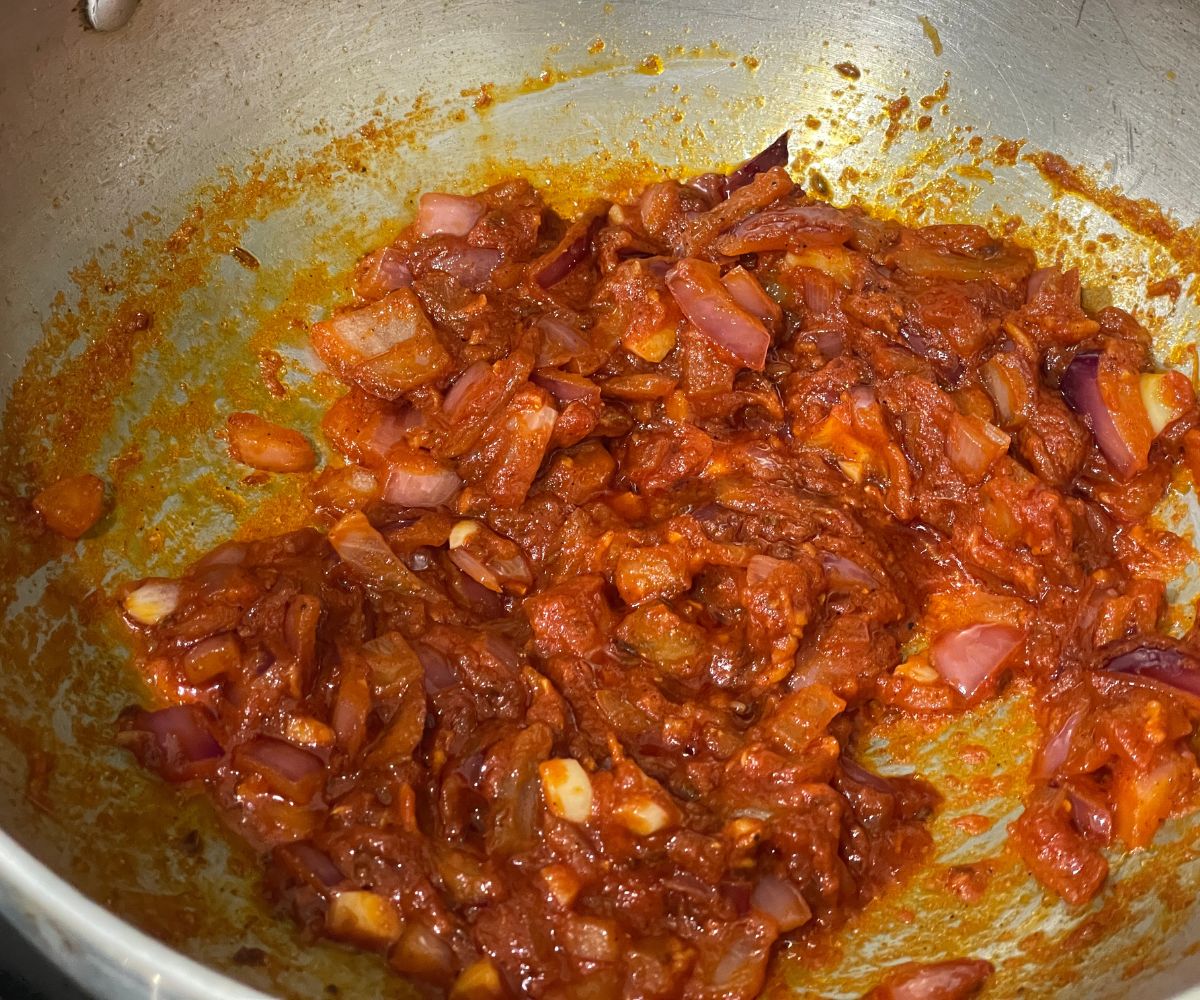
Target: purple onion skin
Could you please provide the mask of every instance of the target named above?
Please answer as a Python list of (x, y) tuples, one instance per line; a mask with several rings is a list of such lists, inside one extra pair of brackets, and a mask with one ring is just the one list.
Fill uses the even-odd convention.
[(604, 223), (602, 215), (591, 222), (588, 228), (555, 258), (537, 273), (536, 282), (542, 289), (548, 289), (562, 280), (590, 254), (592, 241)]
[(869, 771), (848, 757), (842, 756), (840, 763), (843, 771), (848, 779), (856, 783), (886, 794), (894, 794), (895, 790), (885, 777)]
[(1105, 669), (1110, 672), (1151, 679), (1192, 696), (1200, 697), (1200, 660), (1183, 650), (1173, 647), (1142, 646), (1118, 655), (1107, 662)]
[(1105, 807), (1095, 803), (1086, 797), (1078, 794), (1068, 786), (1065, 791), (1067, 798), (1071, 805), (1071, 815), (1072, 823), (1081, 834), (1106, 843), (1111, 842), (1113, 817), (1111, 811)]
[(728, 176), (726, 186), (726, 195), (749, 183), (753, 177), (774, 167), (787, 165), (790, 158), (788, 146), (790, 135), (790, 129), (782, 134), (766, 148), (734, 170)]
[(1088, 414), (1093, 399), (1099, 400), (1097, 384), (1101, 356), (1101, 352), (1096, 350), (1089, 350), (1076, 353), (1067, 368), (1061, 380), (1060, 389), (1064, 398), (1073, 409), (1082, 414)]

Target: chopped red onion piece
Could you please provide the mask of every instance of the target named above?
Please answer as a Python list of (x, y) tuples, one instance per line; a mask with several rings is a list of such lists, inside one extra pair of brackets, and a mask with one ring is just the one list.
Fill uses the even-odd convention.
[(456, 672), (446, 657), (439, 651), (421, 642), (416, 642), (414, 648), (424, 670), (424, 683), (427, 693), (434, 694), (455, 686), (461, 682)]
[(484, 214), (485, 206), (475, 198), (432, 192), (420, 196), (415, 228), (419, 236), (426, 238), (438, 235), (465, 237)]
[(945, 681), (969, 701), (984, 693), (1003, 670), (1025, 638), (1022, 631), (1009, 625), (990, 623), (980, 623), (961, 629), (941, 633), (931, 645), (931, 658), (935, 668)]
[(540, 368), (561, 366), (579, 356), (589, 349), (589, 344), (580, 333), (563, 322), (550, 316), (541, 316), (534, 325), (542, 335), (535, 366)]
[(1137, 458), (1123, 438), (1101, 394), (1099, 380), (1102, 352), (1094, 350), (1080, 351), (1073, 358), (1062, 378), (1060, 386), (1063, 397), (1071, 408), (1082, 416), (1090, 428), (1100, 450), (1120, 475), (1125, 476), (1137, 465)]
[(260, 775), (273, 791), (300, 804), (309, 802), (322, 784), (323, 762), (316, 755), (282, 740), (266, 737), (257, 737), (237, 748), (233, 757), (238, 767), (248, 767)]
[(584, 230), (571, 238), (570, 232), (557, 249), (556, 255), (537, 272), (535, 280), (541, 288), (548, 289), (562, 280), (590, 255), (594, 237), (603, 226), (603, 215), (599, 215), (592, 219)]
[(586, 377), (549, 369), (535, 373), (531, 381), (545, 389), (561, 403), (591, 400), (600, 400), (600, 387)]
[(342, 873), (326, 854), (308, 842), (297, 842), (280, 849), (291, 854), (296, 864), (312, 875), (315, 880), (328, 887), (339, 884), (343, 879)]
[(748, 561), (746, 569), (746, 582), (752, 585), (765, 581), (778, 569), (786, 565), (786, 561), (760, 554), (756, 554)]
[(666, 282), (672, 295), (689, 321), (704, 335), (748, 367), (758, 371), (763, 369), (771, 340), (770, 333), (760, 320), (739, 307), (721, 281), (716, 267), (708, 262), (687, 258), (677, 263), (667, 274)]
[(878, 586), (878, 580), (857, 563), (845, 557), (832, 552), (822, 551), (820, 555), (820, 559), (830, 584), (834, 587), (845, 587), (849, 585), (856, 585), (865, 587), (873, 590)]
[(1081, 834), (1103, 843), (1108, 843), (1112, 840), (1114, 816), (1111, 810), (1095, 787), (1082, 788), (1070, 783), (1065, 788), (1068, 803), (1070, 804), (1072, 821)]
[(199, 775), (205, 763), (221, 757), (223, 752), (210, 727), (210, 717), (206, 710), (197, 705), (185, 704), (154, 711), (128, 709), (122, 716), (121, 742), (134, 751), (144, 765), (159, 772), (165, 778), (172, 781), (183, 781)]
[(1070, 714), (1042, 747), (1035, 770), (1037, 776), (1044, 778), (1052, 778), (1068, 759), (1073, 738), (1076, 730), (1086, 715), (1085, 709), (1079, 708)]
[(971, 959), (956, 959), (930, 964), (905, 963), (894, 970), (883, 983), (869, 992), (862, 1000), (964, 1000), (975, 995), (995, 970), (989, 961)]
[(777, 330), (782, 320), (782, 309), (767, 293), (754, 275), (739, 265), (723, 275), (721, 280), (738, 306), (751, 315), (762, 321), (767, 328)]
[(1142, 646), (1113, 657), (1105, 664), (1109, 672), (1151, 679), (1192, 697), (1200, 697), (1200, 659), (1181, 649), (1169, 646), (1160, 647)]
[(882, 776), (868, 770), (860, 765), (849, 757), (843, 756), (840, 760), (841, 767), (846, 777), (855, 783), (869, 787), (877, 791), (890, 795), (895, 794), (895, 790), (889, 781)]
[(789, 161), (788, 145), (790, 137), (790, 130), (784, 132), (763, 150), (742, 164), (728, 175), (724, 192), (725, 196), (750, 182), (756, 175), (778, 166), (786, 167)]
[(760, 879), (751, 894), (750, 906), (770, 917), (775, 921), (781, 932), (786, 933), (806, 924), (811, 918), (812, 912), (804, 897), (794, 883), (772, 874), (767, 874)]
[(471, 388), (480, 382), (493, 372), (491, 368), (485, 361), (477, 361), (464, 370), (446, 392), (442, 403), (443, 412), (452, 419), (468, 397)]
[(1038, 294), (1042, 288), (1052, 276), (1059, 273), (1059, 269), (1055, 267), (1048, 267), (1035, 270), (1028, 278), (1026, 293), (1026, 301), (1031, 302)]
[(426, 593), (424, 586), (392, 550), (383, 537), (371, 524), (363, 513), (355, 511), (345, 515), (330, 529), (329, 540), (341, 560), (372, 584), (404, 593), (417, 595)]
[(384, 501), (403, 507), (434, 508), (446, 503), (457, 493), (462, 484), (457, 474), (429, 457), (415, 453), (399, 458), (390, 465), (383, 495)]
[(360, 264), (357, 273), (355, 287), (360, 296), (367, 299), (378, 299), (397, 289), (412, 285), (412, 273), (396, 248), (387, 246), (366, 256)]
[(473, 291), (480, 291), (489, 281), (503, 258), (499, 250), (488, 247), (457, 246), (444, 249), (431, 260), (429, 266), (433, 269), (449, 275), (462, 286)]
[(710, 207), (714, 206), (725, 199), (729, 192), (729, 175), (714, 173), (706, 173), (693, 178), (688, 181), (686, 185), (701, 193), (708, 202)]

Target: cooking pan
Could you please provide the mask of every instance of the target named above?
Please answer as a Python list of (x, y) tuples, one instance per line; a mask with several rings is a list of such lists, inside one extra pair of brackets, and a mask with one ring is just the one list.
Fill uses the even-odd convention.
[[(330, 306), (355, 257), (402, 226), (418, 190), (482, 183), (507, 169), (556, 180), (547, 193), (562, 211), (595, 188), (618, 189), (661, 168), (699, 170), (736, 161), (791, 126), (796, 177), (837, 204), (858, 199), (913, 222), (989, 220), (1053, 258), (1070, 261), (1153, 328), (1160, 358), (1182, 364), (1196, 330), (1190, 296), (1144, 303), (1147, 279), (1194, 274), (1194, 235), (1178, 226), (1200, 210), (1200, 6), (1166, 0), (797, 2), (686, 3), (386, 0), (329, 3), (143, 0), (135, 11), (100, 10), (98, 32), (67, 1), (10, 0), (0, 35), (0, 389), (6, 400), (0, 501), (0, 910), (69, 974), (99, 995), (115, 997), (403, 997), (411, 990), (374, 958), (301, 938), (264, 903), (257, 859), (225, 831), (206, 802), (142, 774), (112, 740), (118, 710), (141, 697), (111, 595), (127, 577), (174, 572), (219, 536), (287, 527), (298, 514), (281, 487), (243, 480), (212, 433), (231, 409), (260, 409), (311, 429), (331, 386), (312, 374), (303, 328)], [(942, 789), (946, 803), (932, 823), (938, 854), (907, 886), (854, 919), (827, 955), (782, 957), (775, 981), (782, 996), (856, 997), (896, 961), (978, 955), (998, 965), (989, 996), (1200, 997), (1200, 870), (1193, 822), (1173, 820), (1153, 849), (1117, 861), (1109, 888), (1082, 912), (1046, 898), (1003, 847), (1003, 829), (1018, 811), (1033, 729), (1019, 691), (947, 729), (910, 722), (883, 728), (871, 748), (883, 770), (918, 770)], [(26, 500), (41, 484), (76, 471), (95, 471), (111, 483), (111, 513), (78, 544), (38, 532)], [(956, 866), (983, 859), (991, 873), (987, 893), (970, 903), (951, 889)], [(282, 401), (263, 389), (262, 365), (278, 373), (288, 392)], [(1187, 528), (1195, 512), (1180, 502), (1162, 514)]]

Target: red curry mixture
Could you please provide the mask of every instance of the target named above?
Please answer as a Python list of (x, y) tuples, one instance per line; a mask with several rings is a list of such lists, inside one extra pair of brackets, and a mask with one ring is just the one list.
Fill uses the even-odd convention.
[[(224, 544), (175, 578), (133, 583), (120, 596), (139, 643), (138, 666), (160, 702), (124, 713), (120, 739), (167, 780), (201, 783), (267, 860), (269, 891), (306, 929), (380, 951), (397, 971), (454, 998), (751, 998), (762, 991), (775, 950), (829, 931), (930, 853), (925, 821), (940, 799), (920, 777), (883, 777), (855, 760), (865, 727), (886, 713), (962, 714), (1018, 679), (1031, 689), (1043, 734), (1025, 810), (1008, 839), (1044, 887), (1077, 905), (1103, 890), (1107, 848), (1140, 849), (1190, 800), (1198, 769), (1189, 744), (1200, 707), (1200, 636), (1166, 634), (1164, 582), (1179, 541), (1147, 520), (1178, 465), (1200, 466), (1200, 417), (1188, 378), (1154, 369), (1146, 330), (1121, 308), (1089, 308), (1076, 271), (1039, 266), (1030, 252), (973, 225), (908, 228), (809, 198), (788, 175), (786, 136), (732, 173), (653, 183), (629, 204), (597, 203), (574, 221), (557, 217), (526, 180), (509, 180), (472, 196), (424, 194), (415, 221), (358, 267), (352, 304), (311, 328), (312, 348), (347, 388), (321, 425), (332, 455), (308, 481), (315, 527), (281, 537)], [(309, 473), (317, 456), (302, 434), (238, 413), (225, 428), (234, 458), (271, 473)], [(989, 963), (969, 958), (894, 971), (873, 996), (946, 999), (971, 995), (992, 973)], [(53, 486), (37, 499), (45, 518), (68, 535), (85, 529), (94, 482)]]

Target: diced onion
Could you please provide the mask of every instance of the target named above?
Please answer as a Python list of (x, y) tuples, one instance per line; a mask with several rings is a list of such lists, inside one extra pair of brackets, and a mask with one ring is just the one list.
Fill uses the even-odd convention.
[(299, 804), (304, 804), (310, 801), (323, 783), (324, 766), (320, 758), (308, 751), (284, 741), (268, 737), (258, 737), (237, 748), (235, 760), (239, 767), (248, 767), (258, 773), (273, 791)]
[(533, 326), (542, 336), (536, 360), (537, 367), (558, 367), (578, 357), (588, 350), (589, 344), (580, 333), (565, 323), (550, 316), (541, 316)]
[(1200, 659), (1177, 647), (1164, 644), (1160, 646), (1142, 646), (1127, 651), (1108, 660), (1105, 668), (1110, 672), (1149, 679), (1165, 685), (1179, 692), (1200, 699)]
[(344, 516), (329, 531), (329, 540), (340, 558), (369, 581), (377, 585), (411, 594), (420, 594), (424, 588), (417, 578), (392, 550), (383, 537), (370, 523), (363, 513), (355, 511)]
[(533, 381), (545, 389), (561, 403), (599, 399), (600, 389), (592, 380), (580, 375), (550, 369), (539, 371), (533, 376)]
[(485, 362), (479, 360), (464, 370), (447, 391), (443, 399), (442, 407), (447, 416), (454, 418), (458, 410), (468, 397), (471, 388), (491, 374), (492, 368)]
[(662, 362), (675, 346), (677, 341), (677, 328), (673, 323), (645, 333), (634, 331), (627, 332), (622, 339), (622, 345), (632, 353), (643, 360), (653, 363)]
[(756, 554), (749, 559), (746, 570), (746, 583), (753, 585), (765, 581), (777, 570), (787, 565), (785, 561), (761, 554)]
[(567, 922), (564, 935), (567, 951), (576, 958), (592, 962), (614, 962), (620, 958), (620, 940), (616, 922), (608, 918), (580, 916), (574, 916)]
[(240, 663), (241, 651), (236, 637), (228, 632), (205, 640), (188, 650), (183, 659), (183, 669), (191, 682), (197, 684), (205, 683), (220, 675), (232, 672)]
[(969, 484), (976, 484), (982, 481), (991, 467), (1008, 449), (1010, 442), (1008, 435), (990, 423), (974, 415), (955, 413), (951, 418), (946, 441), (946, 454), (951, 465)]
[(474, 198), (442, 193), (430, 192), (422, 195), (419, 200), (415, 229), (419, 236), (426, 238), (438, 235), (465, 237), (484, 214), (485, 208), (483, 203)]
[(392, 291), (411, 285), (413, 275), (395, 247), (387, 246), (368, 255), (360, 263), (356, 274), (355, 287), (358, 294), (365, 299), (378, 299)]
[(478, 522), (470, 520), (461, 520), (454, 525), (449, 534), (448, 543), (450, 549), (456, 549), (466, 544), (469, 539), (479, 531), (480, 527)]
[(761, 372), (772, 337), (761, 320), (742, 309), (721, 282), (717, 268), (706, 261), (687, 258), (678, 262), (667, 274), (666, 283), (684, 315), (701, 333), (748, 367)]
[(789, 161), (789, 148), (790, 130), (783, 133), (760, 152), (743, 163), (729, 174), (724, 185), (724, 194), (726, 195), (750, 182), (756, 175), (778, 166), (786, 167)]
[(870, 1000), (964, 1000), (975, 995), (995, 970), (988, 961), (969, 959), (955, 959), (931, 964), (905, 963), (888, 975), (884, 982), (869, 993)]
[(1069, 757), (1072, 741), (1076, 730), (1086, 715), (1085, 709), (1080, 708), (1071, 713), (1044, 744), (1038, 756), (1035, 772), (1038, 776), (1045, 778), (1053, 778)]
[(211, 718), (206, 710), (196, 705), (186, 704), (153, 711), (131, 708), (122, 714), (119, 740), (136, 754), (144, 765), (159, 772), (166, 780), (183, 781), (197, 777), (223, 755), (223, 750), (211, 731)]
[(782, 319), (782, 309), (764, 290), (756, 277), (739, 264), (721, 277), (722, 282), (738, 306), (751, 315), (756, 317), (769, 329), (777, 329)]
[(750, 902), (752, 907), (772, 918), (784, 934), (808, 923), (812, 915), (811, 909), (798, 888), (790, 881), (769, 873), (761, 878), (752, 892)]
[[(1066, 402), (1086, 420), (1100, 450), (1119, 476), (1126, 479), (1145, 467), (1150, 433), (1149, 418), (1139, 397), (1135, 404), (1143, 411), (1126, 413), (1121, 420), (1108, 405), (1100, 381), (1103, 375), (1103, 354), (1098, 351), (1091, 350), (1078, 352), (1069, 365), (1061, 380), (1061, 391)], [(1147, 433), (1140, 433), (1143, 422)]]
[(335, 740), (335, 733), (329, 726), (316, 719), (306, 716), (295, 715), (288, 717), (284, 727), (284, 734), (289, 742), (325, 748), (331, 747)]
[(405, 507), (433, 508), (443, 505), (458, 492), (462, 484), (457, 474), (428, 455), (421, 452), (401, 449), (399, 453), (392, 453), (382, 496), (387, 502)]
[(1002, 671), (1025, 639), (1022, 631), (1009, 625), (982, 622), (962, 629), (940, 633), (931, 646), (931, 656), (934, 666), (945, 681), (965, 698), (971, 700), (983, 693)]

